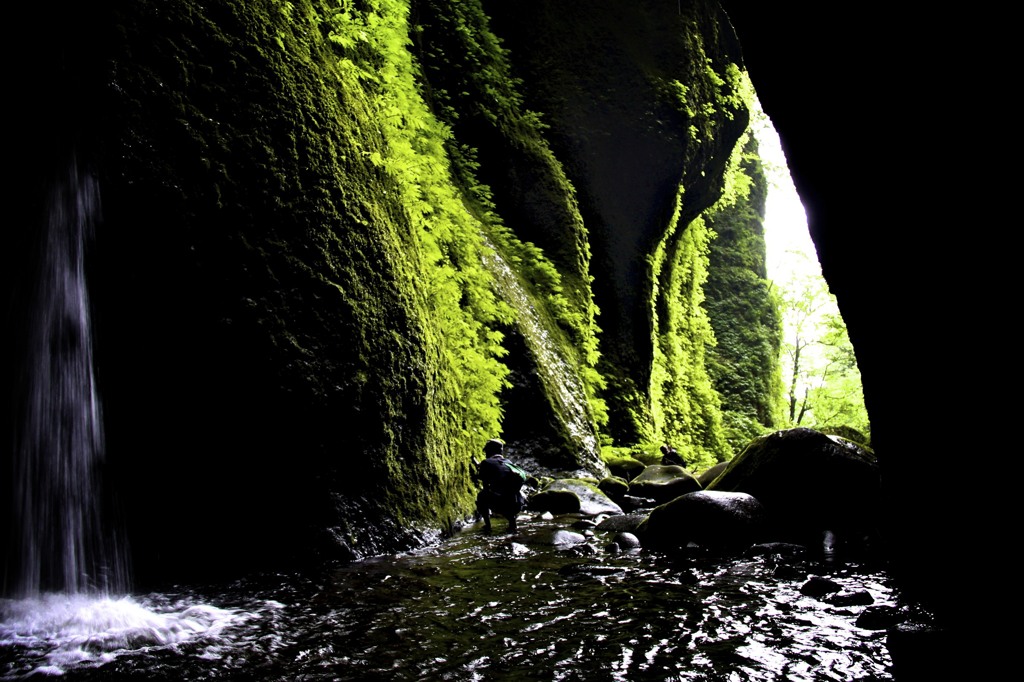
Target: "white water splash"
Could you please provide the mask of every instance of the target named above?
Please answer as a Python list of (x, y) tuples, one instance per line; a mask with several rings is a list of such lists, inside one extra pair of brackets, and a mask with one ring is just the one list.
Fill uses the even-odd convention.
[(72, 668), (105, 663), (122, 653), (152, 647), (166, 646), (200, 638), (218, 638), (226, 628), (246, 617), (239, 612), (206, 605), (189, 606), (179, 611), (157, 612), (129, 597), (114, 598), (50, 593), (33, 598), (0, 601), (0, 647), (16, 646), (33, 653), (39, 662), (34, 673), (62, 674)]
[(0, 649), (15, 649), (22, 673), (60, 675), (73, 668), (104, 663), (127, 651), (172, 645), (203, 637), (217, 638), (222, 630), (242, 618), (237, 613), (207, 605), (178, 606), (155, 610), (123, 594), (128, 590), (128, 563), (119, 534), (104, 520), (101, 467), (105, 447), (101, 407), (95, 373), (90, 304), (86, 283), (86, 252), (100, 217), (100, 194), (97, 180), (72, 158), (52, 189), (43, 229), (37, 280), (28, 321), (22, 421), (14, 453), (12, 502), (16, 523), (10, 555), (20, 558), (13, 587), (16, 598), (0, 600)]

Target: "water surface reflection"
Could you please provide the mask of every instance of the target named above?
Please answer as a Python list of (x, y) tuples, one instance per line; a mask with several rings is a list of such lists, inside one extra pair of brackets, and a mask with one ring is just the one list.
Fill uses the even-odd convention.
[[(778, 554), (724, 558), (609, 551), (612, 533), (594, 532), (585, 543), (572, 546), (545, 544), (551, 530), (572, 520), (524, 519), (519, 536), (485, 535), (473, 528), (437, 545), (400, 555), (371, 558), (340, 567), (324, 576), (260, 575), (219, 588), (189, 589), (137, 598), (152, 613), (183, 613), (202, 604), (227, 618), (216, 626), (175, 641), (144, 640), (54, 670), (73, 680), (401, 680), (859, 680), (892, 680), (884, 630), (858, 628), (857, 617), (867, 606), (896, 605), (894, 591), (883, 567), (828, 559), (824, 553), (796, 559)], [(49, 646), (44, 638), (6, 639), (0, 652), (7, 680), (44, 667)], [(826, 576), (860, 597), (843, 606), (805, 595), (800, 590), (812, 576)]]

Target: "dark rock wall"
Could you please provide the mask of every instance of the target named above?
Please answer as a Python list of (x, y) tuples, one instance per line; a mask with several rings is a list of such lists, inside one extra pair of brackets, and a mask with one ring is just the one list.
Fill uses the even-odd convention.
[[(467, 515), (473, 504), (468, 462), (488, 434), (465, 438), (463, 406), (446, 381), (435, 334), (428, 333), (414, 274), (421, 268), (410, 249), (410, 227), (393, 180), (367, 157), (383, 144), (366, 99), (331, 82), (326, 65), (335, 61), (321, 35), (274, 3), (183, 3), (112, 3), (87, 11), (69, 6), (51, 23), (26, 9), (25, 26), (51, 25), (57, 47), (25, 66), (26, 96), (14, 161), (19, 170), (6, 301), (13, 327), (22, 325), (40, 222), (46, 220), (45, 188), (59, 169), (74, 161), (100, 180), (103, 215), (89, 262), (100, 387), (107, 433), (106, 492), (120, 511), (139, 579), (178, 579), (376, 552), (415, 542), (420, 528), (447, 528)], [(16, 416), (20, 354), (4, 365)]]
[[(320, 37), (269, 4), (215, 3), (209, 7), (185, 2), (157, 8), (146, 3), (116, 3), (96, 39), (108, 52), (95, 56), (107, 67), (93, 100), (104, 113), (94, 129), (106, 212), (96, 250), (97, 341), (109, 427), (109, 449), (140, 571), (199, 570), (220, 566), (290, 562), (333, 547), (343, 556), (375, 551), (376, 524), (343, 526), (346, 519), (377, 519), (388, 505), (400, 516), (436, 493), (464, 506), (469, 484), (436, 472), (428, 454), (434, 411), (443, 405), (432, 369), (425, 359), (433, 351), (408, 282), (416, 263), (400, 250), (410, 231), (393, 181), (367, 159), (366, 151), (384, 145), (369, 125), (370, 104), (332, 85), (323, 66), (333, 59)], [(214, 558), (207, 567), (194, 566), (182, 553), (189, 546), (205, 548)], [(432, 493), (402, 496), (410, 478)], [(414, 452), (421, 469), (409, 471)]]
[[(941, 279), (948, 276), (948, 287), (975, 306), (987, 298), (972, 241), (937, 235), (935, 226), (976, 223), (975, 210), (953, 197), (984, 178), (971, 137), (950, 132), (948, 116), (927, 114), (936, 93), (951, 86), (950, 73), (987, 73), (971, 54), (987, 60), (989, 46), (976, 46), (968, 36), (979, 17), (969, 13), (923, 13), (909, 7), (878, 14), (860, 9), (818, 16), (798, 4), (723, 2), (742, 42), (746, 66), (765, 110), (779, 131), (798, 192), (803, 199), (824, 275), (837, 299), (856, 352), (872, 426), (872, 446), (879, 458), (889, 513), (888, 540), (908, 592), (924, 597), (947, 616), (968, 607), (971, 590), (949, 589), (975, 573), (966, 565), (971, 552), (949, 550), (953, 536), (971, 545), (971, 539), (951, 531), (981, 512), (942, 500), (949, 487), (947, 471), (969, 453), (986, 451), (976, 429), (944, 429), (935, 443), (920, 431), (951, 415), (950, 397), (976, 394), (988, 380), (963, 366), (965, 349), (972, 346), (973, 313), (951, 313)], [(973, 35), (987, 36), (987, 27)]]

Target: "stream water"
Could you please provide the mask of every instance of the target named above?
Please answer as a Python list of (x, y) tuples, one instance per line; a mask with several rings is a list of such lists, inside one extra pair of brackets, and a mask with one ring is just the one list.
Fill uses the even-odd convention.
[[(0, 681), (59, 675), (65, 680), (245, 681), (382, 680), (887, 680), (893, 678), (885, 631), (859, 626), (866, 608), (900, 608), (884, 567), (840, 560), (826, 545), (793, 557), (779, 552), (727, 557), (615, 550), (614, 534), (580, 518), (523, 514), (518, 535), (484, 535), (478, 525), (416, 552), (362, 559), (313, 574), (258, 574), (227, 584), (175, 586), (152, 594), (128, 594), (122, 543), (101, 517), (98, 470), (103, 456), (102, 416), (94, 378), (84, 255), (99, 213), (99, 189), (73, 160), (54, 189), (30, 331), (24, 426), (15, 453), (13, 515), (22, 522), (14, 534), (13, 598), (0, 600)], [(808, 581), (828, 577), (850, 600), (829, 600), (805, 594)], [(564, 411), (583, 421), (582, 388), (565, 382)], [(533, 352), (543, 355), (553, 348), (538, 332)], [(544, 364), (557, 367), (560, 358), (552, 356)]]
[[(883, 567), (841, 561), (822, 551), (795, 558), (772, 553), (726, 557), (655, 554), (644, 550), (612, 551), (610, 531), (572, 529), (573, 518), (522, 515), (519, 535), (485, 535), (475, 526), (437, 544), (407, 553), (359, 560), (316, 575), (254, 575), (230, 584), (185, 588), (121, 598), (49, 596), (33, 600), (3, 601), (0, 633), (0, 679), (18, 679), (37, 673), (61, 674), (64, 680), (495, 680), (893, 680), (885, 631), (859, 627), (858, 616), (868, 608), (897, 605), (897, 596)], [(804, 594), (801, 589), (814, 576), (830, 578), (850, 592), (871, 597), (841, 606)]]

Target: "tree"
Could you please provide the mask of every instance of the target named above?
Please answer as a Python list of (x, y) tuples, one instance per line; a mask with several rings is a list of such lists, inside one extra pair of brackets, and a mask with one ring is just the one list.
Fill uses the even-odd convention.
[(825, 361), (818, 384), (810, 389), (807, 398), (808, 408), (814, 416), (815, 428), (822, 430), (835, 430), (845, 427), (853, 429), (863, 436), (865, 440), (869, 440), (870, 426), (863, 398), (860, 373), (856, 361), (854, 350), (841, 316), (837, 313), (825, 313), (823, 321), (825, 332), (819, 342)]
[(807, 401), (811, 385), (816, 383), (815, 378), (819, 376), (820, 354), (815, 352), (818, 341), (822, 334), (820, 328), (824, 312), (830, 301), (828, 289), (820, 275), (794, 273), (782, 287), (780, 306), (783, 316), (784, 339), (782, 350), (782, 362), (789, 380), (787, 396), (789, 421), (794, 425), (801, 425), (808, 408)]
[[(783, 317), (784, 339), (782, 350), (782, 362), (788, 381), (787, 396), (789, 420), (792, 426), (806, 426), (825, 431), (853, 429), (866, 441), (871, 430), (863, 398), (860, 375), (854, 351), (836, 301), (818, 269), (794, 269), (789, 279), (780, 286), (780, 307)], [(809, 260), (807, 254), (798, 254), (803, 258)]]

